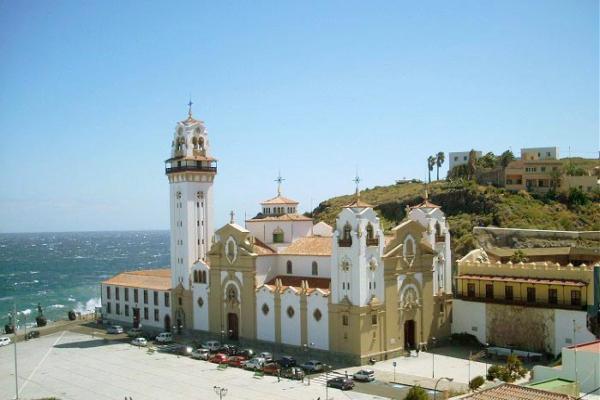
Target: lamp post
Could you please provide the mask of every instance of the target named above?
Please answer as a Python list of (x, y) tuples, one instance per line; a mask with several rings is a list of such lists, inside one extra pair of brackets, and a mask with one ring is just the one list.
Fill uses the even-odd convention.
[(226, 396), (228, 389), (223, 387), (215, 386), (213, 388), (215, 392), (219, 397), (220, 400), (222, 400), (222, 398)]
[(488, 365), (487, 360), (488, 354), (488, 350), (489, 344), (487, 341), (485, 344), (485, 353), (484, 357), (485, 367), (485, 372), (487, 378)]
[(221, 344), (225, 343), (224, 342), (224, 339), (225, 331), (223, 330), (221, 330)]
[(432, 343), (432, 347), (431, 351), (432, 357), (432, 379), (435, 379), (435, 352), (434, 354), (433, 347), (435, 346), (437, 339), (434, 337), (431, 338)]
[(14, 305), (14, 309), (12, 322), (13, 326), (14, 344), (14, 360), (15, 380), (15, 396), (16, 400), (19, 400), (18, 379), (17, 355), (17, 313), (16, 302)]
[(453, 380), (453, 378), (445, 377), (440, 377), (436, 382), (434, 389), (434, 400), (436, 400), (437, 392), (437, 387), (439, 383), (441, 380), (445, 380), (449, 382), (452, 382)]
[(325, 389), (326, 393), (325, 400), (329, 400), (328, 393), (328, 379), (329, 365), (326, 365), (325, 368), (325, 372), (326, 382)]

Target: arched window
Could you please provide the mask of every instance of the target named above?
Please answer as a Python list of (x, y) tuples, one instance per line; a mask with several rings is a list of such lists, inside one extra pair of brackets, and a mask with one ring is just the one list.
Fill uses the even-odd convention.
[(435, 231), (436, 241), (444, 241), (445, 239), (442, 233), (442, 229), (441, 225), (438, 220), (435, 225)]
[(198, 271), (194, 270), (193, 273), (193, 279), (194, 283), (198, 283), (199, 281), (198, 275)]
[(273, 243), (283, 243), (284, 241), (284, 234), (283, 230), (279, 227), (277, 227), (273, 232)]
[(317, 276), (318, 274), (318, 263), (315, 261), (313, 261), (312, 264), (312, 274), (313, 276)]
[(286, 264), (286, 272), (287, 274), (291, 274), (293, 273), (292, 262), (291, 260), (288, 260)]
[(339, 241), (339, 246), (342, 247), (350, 247), (352, 244), (351, 231), (352, 233), (352, 227), (349, 222), (346, 222), (346, 223), (343, 228), (342, 237)]
[(205, 283), (206, 285), (207, 281), (207, 273), (206, 271), (202, 271), (202, 283)]
[(412, 236), (411, 235), (407, 235), (404, 241), (403, 250), (403, 256), (406, 262), (412, 265), (413, 260), (414, 260), (416, 248), (415, 242)]
[(369, 222), (366, 227), (366, 238), (367, 246), (374, 246), (378, 245), (378, 239), (376, 238), (375, 237), (373, 225)]

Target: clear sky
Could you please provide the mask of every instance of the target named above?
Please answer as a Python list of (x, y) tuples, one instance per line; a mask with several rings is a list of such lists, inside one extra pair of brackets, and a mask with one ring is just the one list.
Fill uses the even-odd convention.
[(214, 156), (219, 159), (219, 172), (215, 182), (215, 215), (217, 226), (227, 222), (229, 210), (234, 209), (239, 219), (256, 214), (259, 201), (275, 195), (278, 168), (284, 177), (284, 195), (300, 200), (302, 212), (332, 196), (352, 192), (356, 168), (365, 186), (387, 185), (402, 177), (425, 179), (427, 156), (442, 151), (478, 150), (500, 152), (510, 147), (516, 154), (521, 147), (558, 146), (561, 153), (594, 158), (599, 154), (599, 9), (597, 0), (529, 1), (300, 1), (166, 2), (148, 1), (5, 1), (0, 1), (0, 232), (148, 229), (168, 229), (168, 186), (163, 161), (168, 158), (175, 122), (186, 117), (188, 97), (193, 96), (195, 117), (206, 121)]

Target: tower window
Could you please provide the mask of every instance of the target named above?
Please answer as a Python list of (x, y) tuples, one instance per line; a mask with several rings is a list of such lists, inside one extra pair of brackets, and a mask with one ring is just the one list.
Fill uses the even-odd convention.
[(318, 265), (316, 261), (313, 261), (312, 264), (312, 271), (311, 271), (313, 276), (317, 276), (318, 274)]
[(292, 274), (293, 272), (292, 261), (290, 260), (288, 260), (286, 264), (286, 273), (288, 274)]
[(348, 315), (342, 315), (342, 325), (344, 326), (348, 326), (349, 324), (349, 320)]
[(273, 243), (283, 243), (284, 241), (284, 233), (282, 229), (278, 227), (273, 232)]
[(339, 246), (342, 247), (350, 247), (352, 244), (352, 240), (351, 236), (352, 228), (349, 222), (346, 222), (346, 223), (343, 228), (342, 238), (338, 241)]

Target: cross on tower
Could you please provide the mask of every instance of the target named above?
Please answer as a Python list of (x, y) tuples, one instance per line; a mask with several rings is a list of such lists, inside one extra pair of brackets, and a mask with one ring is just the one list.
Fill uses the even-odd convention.
[(278, 184), (278, 188), (277, 190), (278, 196), (281, 195), (281, 185), (284, 180), (285, 180), (281, 175), (280, 171), (278, 172), (278, 176), (275, 180)]
[(192, 115), (192, 107), (193, 103), (191, 99), (191, 97), (188, 103), (188, 108), (189, 106), (188, 112), (188, 116), (191, 117)]
[(234, 224), (235, 220), (235, 213), (232, 209), (230, 212), (230, 224)]
[(361, 180), (357, 173), (353, 181), (356, 185), (356, 193), (358, 196), (359, 190), (359, 184), (361, 181)]

